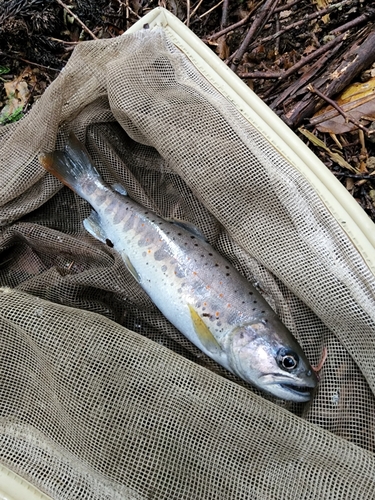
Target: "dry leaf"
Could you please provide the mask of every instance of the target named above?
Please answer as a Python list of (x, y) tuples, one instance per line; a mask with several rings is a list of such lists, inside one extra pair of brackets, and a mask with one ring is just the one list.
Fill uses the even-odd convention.
[(24, 73), (15, 79), (9, 82), (4, 83), (4, 87), (6, 94), (6, 104), (3, 108), (0, 113), (0, 123), (4, 123), (8, 121), (9, 118), (17, 115), (27, 103), (30, 96), (30, 92), (28, 88), (28, 84), (23, 79), (24, 76), (26, 76), (24, 71)]
[(230, 50), (226, 42), (226, 37), (223, 35), (217, 39), (217, 46), (216, 51), (220, 59), (223, 60), (227, 59), (230, 55)]
[(326, 144), (309, 131), (302, 127), (297, 129), (311, 142), (316, 146), (322, 149), (327, 152), (332, 161), (338, 164), (342, 167), (347, 169), (355, 173), (359, 173), (356, 169), (349, 164), (339, 153), (331, 151), (326, 145)]

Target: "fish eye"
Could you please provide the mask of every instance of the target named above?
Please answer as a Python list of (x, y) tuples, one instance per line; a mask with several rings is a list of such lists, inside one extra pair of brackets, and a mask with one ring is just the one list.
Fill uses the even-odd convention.
[(294, 369), (297, 367), (299, 360), (298, 355), (291, 351), (288, 351), (284, 349), (281, 349), (278, 354), (277, 359), (278, 364), (281, 368), (289, 371)]

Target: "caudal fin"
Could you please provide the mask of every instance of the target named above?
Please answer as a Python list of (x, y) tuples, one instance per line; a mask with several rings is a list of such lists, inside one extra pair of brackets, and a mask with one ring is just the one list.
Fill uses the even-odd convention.
[(70, 188), (85, 199), (84, 186), (93, 181), (101, 181), (100, 175), (93, 164), (84, 145), (83, 145), (72, 132), (65, 147), (64, 151), (56, 151), (49, 153), (41, 153), (39, 156), (39, 161), (43, 167)]

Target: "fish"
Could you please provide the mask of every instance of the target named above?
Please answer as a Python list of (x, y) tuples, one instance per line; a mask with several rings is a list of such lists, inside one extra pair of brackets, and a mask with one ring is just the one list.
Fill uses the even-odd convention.
[(93, 237), (110, 246), (119, 253), (127, 269), (166, 318), (184, 335), (203, 352), (232, 373), (264, 392), (288, 401), (305, 402), (310, 400), (318, 382), (317, 376), (298, 342), (257, 289), (200, 235), (199, 231), (192, 231), (188, 226), (165, 219), (134, 201), (127, 194), (126, 189), (119, 185), (110, 186), (106, 183), (93, 163), (85, 146), (71, 133), (63, 150), (39, 154), (39, 161), (43, 167), (90, 204), (93, 210), (83, 222), (84, 227)]

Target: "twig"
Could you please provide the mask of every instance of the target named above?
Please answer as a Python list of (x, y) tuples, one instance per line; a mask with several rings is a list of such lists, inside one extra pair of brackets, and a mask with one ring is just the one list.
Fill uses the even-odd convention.
[(238, 73), (239, 78), (258, 79), (283, 79), (285, 74), (285, 71), (255, 71), (251, 72)]
[(214, 10), (221, 5), (224, 1), (225, 0), (220, 0), (219, 2), (210, 9), (201, 15), (197, 17), (199, 17), (199, 19), (201, 19), (212, 12)]
[(54, 72), (59, 72), (61, 71), (60, 69), (46, 66), (36, 63), (20, 57), (13, 54), (11, 55), (6, 53), (2, 51), (0, 51), (0, 55), (2, 55), (11, 59), (15, 59), (26, 63), (40, 68), (45, 70), (56, 71)]
[[(280, 31), (280, 19), (278, 13), (274, 14), (275, 22), (275, 26), (276, 32), (279, 31)], [(278, 37), (276, 38), (275, 47), (275, 55), (278, 55), (280, 50), (280, 38)]]
[(191, 8), (190, 0), (186, 0), (186, 7), (187, 11), (186, 20), (186, 25), (188, 28), (190, 24), (190, 20), (191, 12), (190, 14)]
[(192, 11), (190, 15), (190, 18), (192, 18), (195, 14), (203, 2), (203, 0), (200, 0), (196, 6)]
[(273, 34), (266, 37), (249, 45), (249, 49), (253, 48), (255, 44), (264, 43), (275, 39), (279, 37), (283, 34), (291, 30), (299, 27), (309, 21), (323, 16), (328, 13), (332, 11), (341, 7), (351, 0), (345, 0), (339, 3), (334, 4), (327, 8), (311, 14), (306, 16), (301, 20), (295, 22), (289, 25)]
[(232, 60), (231, 69), (235, 71), (250, 43), (250, 42), (261, 25), (265, 18), (272, 14), (277, 4), (278, 0), (266, 0), (265, 4), (260, 11), (255, 17), (254, 21), (249, 30), (245, 38), (240, 46), (234, 54), (229, 58)]
[(71, 9), (64, 3), (63, 4), (62, 0), (55, 0), (58, 4), (64, 8), (75, 20), (82, 28), (85, 31), (92, 37), (92, 39), (96, 40), (98, 39), (90, 29), (79, 19), (77, 15), (73, 13)]
[(336, 176), (341, 176), (348, 177), (360, 180), (371, 180), (375, 181), (375, 173), (373, 174), (365, 174), (361, 175), (357, 174), (351, 174), (344, 172), (334, 172), (332, 173)]
[(315, 94), (329, 104), (334, 108), (344, 117), (347, 122), (349, 121), (355, 125), (364, 132), (365, 132), (367, 136), (372, 135), (375, 131), (371, 131), (357, 120), (346, 113), (336, 102), (325, 95), (317, 89), (312, 86), (314, 85), (310, 84), (306, 87), (311, 93)]
[(248, 23), (254, 11), (261, 5), (261, 1), (254, 6), (245, 18), (244, 18), (240, 21), (229, 26), (218, 32), (213, 34), (208, 37), (209, 40), (214, 40), (219, 37), (244, 25)]
[(331, 34), (337, 34), (348, 30), (371, 19), (375, 16), (375, 9), (369, 9), (368, 11), (357, 18), (352, 20), (345, 24), (330, 31)]
[(300, 0), (294, 0), (294, 1), (289, 3), (275, 8), (274, 12), (275, 14), (280, 12), (285, 11), (289, 9), (295, 5), (296, 5), (302, 1)]
[(79, 41), (70, 41), (72, 42), (62, 40), (57, 38), (52, 37), (48, 37), (48, 39), (62, 44), (71, 45), (76, 45), (80, 43)]
[(290, 68), (286, 71), (274, 72), (265, 72), (265, 73), (257, 71), (252, 73), (248, 72), (238, 74), (242, 78), (273, 78), (286, 79), (297, 71), (302, 67), (306, 65), (313, 60), (331, 49), (340, 42), (346, 37), (346, 32), (337, 37), (333, 40), (324, 45), (307, 56), (303, 58)]
[(221, 23), (220, 27), (223, 28), (226, 26), (227, 22), (228, 12), (228, 8), (229, 0), (224, 0), (222, 8), (222, 14)]

